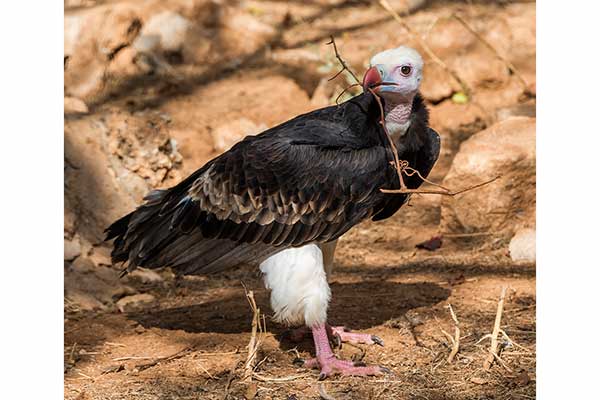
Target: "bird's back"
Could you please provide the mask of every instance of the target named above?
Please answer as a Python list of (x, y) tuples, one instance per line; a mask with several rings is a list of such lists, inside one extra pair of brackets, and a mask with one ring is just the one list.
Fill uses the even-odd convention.
[[(404, 201), (404, 195), (384, 195), (379, 188), (394, 188), (398, 178), (389, 163), (392, 157), (385, 141), (385, 134), (379, 124), (379, 108), (371, 94), (362, 94), (340, 105), (323, 108), (297, 117), (255, 136), (248, 137), (208, 163), (171, 189), (152, 191), (140, 207), (111, 225), (107, 230), (107, 239), (114, 239), (113, 262), (129, 262), (129, 271), (139, 265), (150, 268), (172, 266), (180, 273), (202, 273), (213, 272), (245, 262), (260, 260), (287, 247), (334, 240), (360, 221), (375, 215), (379, 219), (393, 214)], [(426, 119), (416, 119), (412, 134), (418, 144), (414, 149), (409, 142), (402, 155), (422, 167), (425, 177), (437, 158), (439, 144), (428, 131)], [(421, 182), (409, 180), (409, 185), (418, 186)]]

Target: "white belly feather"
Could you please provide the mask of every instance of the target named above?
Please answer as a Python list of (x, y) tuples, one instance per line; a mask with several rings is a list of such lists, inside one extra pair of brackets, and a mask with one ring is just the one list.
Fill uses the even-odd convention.
[[(326, 323), (328, 305), (331, 295), (323, 260), (323, 253), (317, 244), (310, 244), (297, 248), (290, 248), (282, 251), (268, 258), (260, 264), (260, 269), (264, 275), (265, 286), (271, 290), (271, 305), (274, 312), (274, 319), (278, 322), (293, 326), (305, 325), (312, 326)], [(328, 264), (333, 261), (333, 255), (326, 260)]]

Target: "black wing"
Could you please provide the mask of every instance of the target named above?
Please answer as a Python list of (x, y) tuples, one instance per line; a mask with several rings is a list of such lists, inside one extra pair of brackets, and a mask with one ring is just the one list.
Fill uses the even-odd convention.
[[(258, 260), (287, 247), (334, 240), (361, 221), (374, 215), (381, 219), (394, 213), (406, 197), (380, 193), (380, 187), (393, 188), (398, 181), (389, 162), (392, 158), (378, 125), (379, 109), (370, 94), (359, 96), (339, 106), (325, 108), (296, 118), (254, 137), (247, 138), (207, 164), (174, 188), (151, 192), (146, 198), (146, 203), (109, 227), (107, 239), (114, 238), (113, 262), (129, 261), (131, 270), (138, 265), (147, 267), (174, 266), (179, 273), (203, 273), (216, 271), (244, 262)], [(438, 148), (425, 153), (421, 147), (404, 149), (401, 157), (419, 168), (423, 163), (426, 176), (437, 157)], [(416, 127), (412, 132), (423, 145), (435, 147)], [(409, 186), (418, 186), (420, 182), (408, 180)]]
[(378, 138), (377, 125), (370, 123), (370, 99), (360, 96), (354, 101), (350, 101), (339, 107), (330, 107), (301, 116), (254, 137), (249, 137), (209, 163), (172, 189), (151, 192), (146, 198), (146, 203), (109, 227), (107, 239), (115, 238), (113, 261), (129, 261), (132, 268), (138, 265), (149, 267), (171, 265), (186, 273), (214, 271), (241, 262), (262, 257), (286, 247), (334, 240), (360, 221), (371, 216), (377, 209), (383, 197), (379, 190), (390, 178), (387, 150)]

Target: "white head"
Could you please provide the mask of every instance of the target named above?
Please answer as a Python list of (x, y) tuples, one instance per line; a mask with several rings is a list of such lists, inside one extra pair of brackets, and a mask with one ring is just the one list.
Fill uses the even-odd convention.
[(366, 92), (370, 87), (379, 95), (394, 102), (405, 100), (411, 101), (417, 92), (422, 78), (423, 61), (419, 53), (413, 49), (405, 46), (401, 46), (397, 48), (386, 50), (377, 54), (370, 59), (370, 67), (365, 74), (363, 81), (363, 86)]

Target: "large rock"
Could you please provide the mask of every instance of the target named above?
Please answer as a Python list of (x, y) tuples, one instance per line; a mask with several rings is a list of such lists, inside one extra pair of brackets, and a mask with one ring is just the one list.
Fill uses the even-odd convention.
[(143, 293), (124, 297), (117, 301), (116, 306), (120, 312), (133, 312), (138, 311), (155, 306), (157, 304), (157, 300), (152, 294)]
[(93, 244), (101, 242), (104, 236), (103, 231), (113, 221), (134, 209), (149, 190), (159, 186), (165, 186), (177, 182), (181, 177), (178, 171), (181, 165), (181, 157), (177, 151), (176, 143), (170, 137), (167, 130), (168, 119), (163, 114), (155, 112), (147, 112), (131, 114), (116, 110), (108, 110), (98, 115), (91, 115), (80, 118), (67, 118), (65, 125), (65, 214), (70, 216), (72, 229), (77, 231)]
[(483, 232), (505, 233), (509, 238), (518, 228), (535, 226), (536, 181), (535, 176), (535, 118), (513, 117), (498, 123), (474, 135), (462, 144), (443, 183), (447, 187), (454, 189), (466, 188), (501, 175), (501, 178), (483, 187), (452, 197), (445, 197), (442, 202), (442, 228), (443, 232), (460, 233)]
[(239, 141), (245, 137), (255, 135), (267, 129), (267, 126), (263, 124), (258, 125), (246, 118), (241, 118), (236, 120), (226, 122), (215, 129), (211, 131), (215, 151), (221, 153), (226, 151)]

